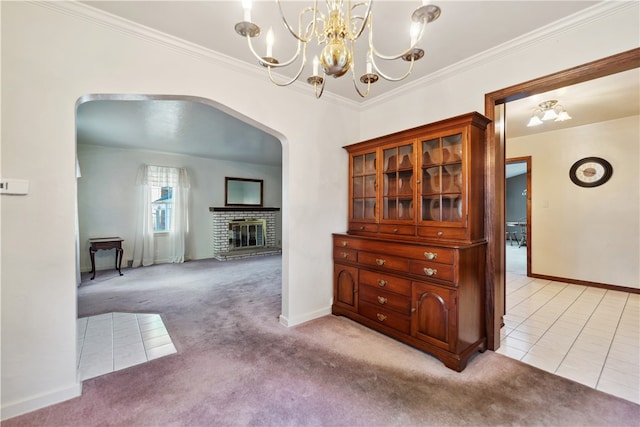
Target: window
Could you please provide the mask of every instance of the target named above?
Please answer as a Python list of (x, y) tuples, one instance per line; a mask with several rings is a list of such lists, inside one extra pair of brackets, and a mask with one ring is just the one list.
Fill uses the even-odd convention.
[(153, 200), (151, 206), (153, 226), (153, 232), (169, 232), (172, 228), (173, 208), (174, 204), (173, 193), (173, 188), (168, 186), (161, 187), (159, 186), (151, 186), (151, 199)]

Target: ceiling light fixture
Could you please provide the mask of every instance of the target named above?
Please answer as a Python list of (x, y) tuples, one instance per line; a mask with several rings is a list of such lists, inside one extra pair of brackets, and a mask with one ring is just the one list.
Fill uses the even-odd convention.
[[(376, 50), (373, 44), (372, 0), (352, 4), (350, 0), (325, 0), (327, 8), (327, 16), (318, 9), (318, 0), (314, 0), (313, 5), (303, 9), (298, 15), (298, 31), (294, 30), (285, 17), (280, 0), (276, 0), (285, 27), (297, 42), (297, 50), (291, 59), (281, 62), (273, 56), (273, 33), (270, 28), (266, 38), (266, 56), (260, 56), (254, 49), (251, 39), (260, 35), (260, 27), (251, 21), (251, 0), (243, 0), (244, 20), (235, 25), (235, 30), (239, 35), (246, 37), (250, 50), (261, 65), (267, 68), (270, 80), (278, 86), (288, 86), (299, 78), (307, 61), (307, 44), (315, 39), (321, 48), (320, 54), (313, 58), (313, 73), (306, 81), (313, 86), (316, 99), (322, 95), (325, 83), (325, 75), (337, 78), (351, 70), (355, 90), (362, 97), (367, 97), (371, 87), (380, 77), (390, 81), (401, 81), (411, 73), (414, 62), (424, 57), (424, 50), (417, 47), (422, 38), (426, 24), (436, 20), (440, 15), (440, 10), (437, 6), (424, 4), (415, 10), (411, 16), (410, 47), (397, 55), (385, 55)], [(366, 30), (368, 42), (365, 71), (359, 78), (360, 83), (366, 84), (366, 90), (362, 92), (358, 86), (354, 61), (354, 44)], [(406, 73), (398, 77), (391, 77), (382, 72), (375, 60), (394, 60), (401, 59), (410, 63)], [(289, 66), (299, 58), (301, 58), (300, 67), (292, 79), (282, 82), (275, 80), (271, 69)], [(322, 69), (323, 75), (319, 74), (319, 65)]]
[(572, 117), (567, 113), (562, 105), (558, 104), (558, 100), (551, 100), (540, 103), (534, 111), (527, 125), (529, 127), (537, 126), (552, 120), (556, 122), (560, 122), (572, 119)]

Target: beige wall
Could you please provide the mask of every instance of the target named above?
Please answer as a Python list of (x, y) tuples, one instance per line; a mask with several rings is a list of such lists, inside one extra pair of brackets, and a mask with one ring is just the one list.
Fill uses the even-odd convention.
[[(284, 89), (271, 85), (261, 72), (148, 32), (133, 33), (127, 28), (102, 17), (85, 18), (80, 4), (61, 10), (61, 3), (4, 2), (0, 3), (2, 23), (2, 177), (29, 179), (31, 188), (28, 196), (1, 197), (2, 297), (2, 415), (3, 419), (78, 395), (81, 386), (76, 377), (75, 172), (75, 103), (81, 96), (94, 93), (176, 94), (207, 98), (231, 114), (277, 136), (283, 143), (283, 269), (282, 322), (289, 326), (329, 313), (332, 292), (331, 232), (345, 230), (347, 210), (346, 154), (341, 147), (349, 143), (474, 110), (484, 111), (484, 93), (639, 46), (637, 1), (614, 12), (600, 14), (542, 37), (532, 38), (525, 46), (485, 55), (488, 60), (469, 64), (430, 80), (422, 81), (409, 92), (402, 91), (361, 108), (325, 96), (318, 102), (303, 83)], [(327, 124), (331, 125), (330, 137), (326, 137)]]
[[(532, 156), (531, 192), (532, 202), (531, 234), (532, 273), (636, 288), (640, 288), (640, 181), (637, 173), (640, 169), (640, 117), (635, 116), (627, 118), (507, 140), (507, 158)], [(569, 178), (569, 169), (579, 159), (592, 156), (601, 157), (609, 161), (615, 169), (612, 177), (606, 184), (592, 188), (577, 187)]]

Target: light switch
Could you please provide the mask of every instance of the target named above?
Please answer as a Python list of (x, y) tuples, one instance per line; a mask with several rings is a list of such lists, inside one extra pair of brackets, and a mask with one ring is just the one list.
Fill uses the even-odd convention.
[(17, 179), (0, 179), (0, 194), (19, 195), (24, 195), (28, 194), (29, 184), (29, 180)]

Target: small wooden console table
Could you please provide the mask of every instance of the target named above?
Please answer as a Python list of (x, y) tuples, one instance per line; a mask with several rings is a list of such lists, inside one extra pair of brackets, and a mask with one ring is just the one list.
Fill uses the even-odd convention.
[(89, 239), (90, 247), (90, 254), (92, 269), (92, 275), (91, 280), (95, 279), (95, 253), (99, 250), (106, 250), (115, 249), (116, 253), (115, 263), (115, 267), (118, 271), (119, 275), (122, 276), (121, 267), (123, 254), (122, 243), (124, 239), (117, 237), (109, 237), (105, 238), (95, 238)]

